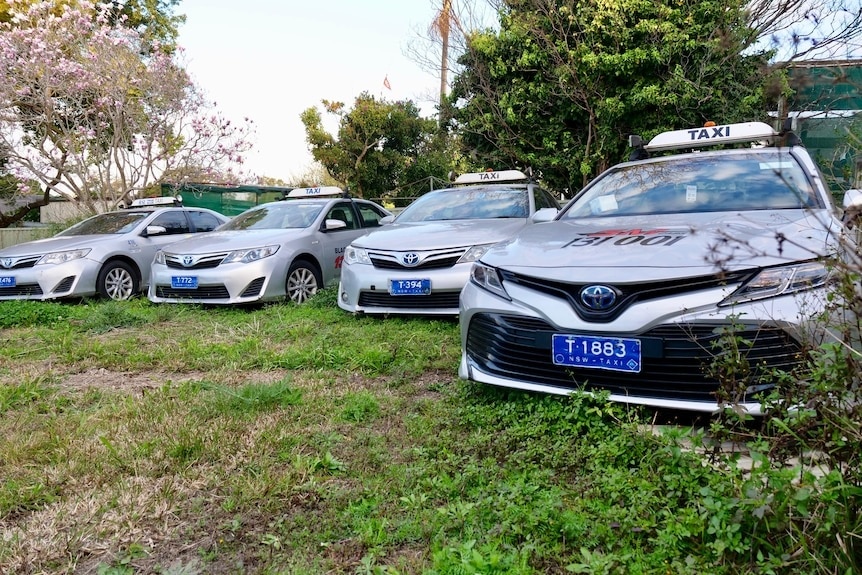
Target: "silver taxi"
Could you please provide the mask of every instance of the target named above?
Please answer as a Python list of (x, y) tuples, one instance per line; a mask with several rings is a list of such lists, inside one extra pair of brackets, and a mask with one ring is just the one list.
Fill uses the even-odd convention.
[(303, 303), (325, 285), (338, 279), (346, 246), (356, 238), (380, 226), (382, 219), (392, 214), (373, 202), (348, 197), (339, 187), (294, 188), (285, 199), (256, 206), (238, 215), (219, 230), (170, 245), (156, 254), (151, 267), (152, 278), (147, 298), (158, 303), (244, 304), (288, 298), (297, 303)]
[(338, 306), (349, 312), (371, 314), (457, 315), (459, 295), (469, 276), (470, 266), (492, 245), (513, 235), (530, 223), (537, 212), (544, 211), (549, 217), (560, 209), (557, 200), (522, 171), (507, 170), (463, 174), (456, 179), (453, 187), (429, 192), (417, 199), (396, 217), (393, 223), (356, 240), (347, 248), (338, 291)]
[(0, 300), (24, 299), (41, 300), (84, 297), (98, 295), (116, 300), (125, 300), (145, 290), (149, 282), (150, 265), (157, 250), (165, 245), (202, 232), (212, 231), (230, 219), (219, 213), (203, 208), (181, 207), (178, 199), (165, 197), (136, 199), (128, 209), (100, 214), (82, 221), (52, 237), (18, 244), (0, 250)]
[[(489, 249), (472, 268), (470, 281), (459, 299), (462, 354), (458, 375), (475, 382), (555, 394), (568, 394), (575, 390), (608, 391), (613, 401), (713, 413), (732, 403), (753, 414), (761, 413), (761, 394), (772, 389), (771, 369), (789, 370), (796, 365), (807, 344), (830, 335), (808, 320), (827, 308), (830, 280), (829, 257), (845, 257), (856, 249), (813, 161), (792, 132), (777, 133), (765, 123), (744, 123), (666, 132), (637, 148), (634, 160), (611, 167), (580, 192), (552, 222), (529, 227), (511, 239)], [(737, 345), (741, 367), (730, 390), (719, 384), (722, 354)], [(755, 143), (744, 148), (704, 150), (707, 145)], [(856, 192), (845, 201), (848, 208), (862, 203)], [(649, 157), (660, 150), (675, 153)]]

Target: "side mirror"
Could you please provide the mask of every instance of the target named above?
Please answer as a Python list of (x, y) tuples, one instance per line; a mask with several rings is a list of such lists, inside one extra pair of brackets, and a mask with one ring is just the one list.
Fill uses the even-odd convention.
[(347, 223), (341, 220), (333, 219), (326, 219), (324, 223), (324, 231), (332, 231), (340, 229), (347, 229)]
[(388, 224), (395, 220), (395, 216), (393, 215), (388, 215), (386, 216), (385, 216), (379, 220), (379, 224), (382, 225)]
[(147, 237), (152, 236), (159, 235), (167, 234), (167, 230), (164, 226), (150, 225), (146, 227), (145, 233)]
[(530, 219), (532, 223), (541, 223), (548, 222), (554, 219), (559, 211), (555, 208), (542, 208), (535, 212)]
[(850, 227), (858, 225), (859, 219), (862, 214), (862, 190), (858, 189), (851, 189), (844, 193), (843, 206), (844, 210), (843, 221)]
[(862, 189), (849, 189), (845, 194), (843, 200), (843, 206), (845, 210), (855, 208), (857, 209), (862, 208)]

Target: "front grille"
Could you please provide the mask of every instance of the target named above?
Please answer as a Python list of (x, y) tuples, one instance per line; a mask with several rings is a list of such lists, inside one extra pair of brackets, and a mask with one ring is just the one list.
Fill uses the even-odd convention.
[(229, 299), (229, 293), (224, 285), (214, 285), (202, 286), (192, 289), (176, 289), (166, 285), (156, 285), (156, 295), (161, 298), (182, 299), (195, 299), (199, 300), (214, 299)]
[(41, 295), (44, 293), (39, 285), (35, 283), (33, 284), (19, 284), (13, 287), (0, 288), (0, 297), (13, 297), (28, 296)]
[(240, 295), (240, 297), (254, 297), (259, 296), (265, 280), (263, 276), (252, 281)]
[(192, 265), (187, 266), (183, 264), (184, 255), (165, 253), (165, 263), (168, 268), (175, 269), (190, 270), (209, 269), (217, 267), (228, 254), (228, 252), (214, 254), (209, 254), (202, 256)]
[(40, 255), (36, 255), (34, 256), (29, 256), (19, 259), (12, 265), (8, 267), (4, 266), (0, 269), (7, 270), (21, 269), (33, 267), (36, 263), (42, 256)]
[[(581, 389), (606, 390), (616, 394), (644, 397), (698, 401), (715, 401), (719, 383), (705, 373), (716, 351), (714, 344), (730, 324), (688, 324), (660, 326), (636, 337), (642, 341), (642, 367), (640, 373), (633, 373), (555, 365), (551, 358), (551, 342), (553, 333), (566, 333), (539, 319), (507, 315), (477, 314), (471, 319), (466, 342), (467, 353), (483, 372), (502, 377), (569, 390)], [(749, 324), (741, 327), (734, 335), (751, 342), (746, 358), (756, 373), (750, 381), (756, 381), (758, 375), (774, 369), (789, 371), (798, 364), (802, 352), (799, 343), (777, 326)]]
[[(376, 252), (369, 251), (369, 257), (375, 268), (393, 270), (426, 270), (450, 268), (456, 264), (466, 251), (463, 247), (450, 249), (429, 251), (403, 252)], [(416, 265), (409, 266), (404, 264), (402, 258), (408, 253), (415, 253), (419, 259)]]
[(382, 307), (402, 309), (424, 309), (429, 310), (451, 308), (458, 308), (459, 303), (460, 291), (433, 292), (427, 295), (403, 295), (393, 296), (384, 291), (375, 292), (365, 291), (360, 293), (359, 300), (359, 305), (363, 307)]
[(68, 276), (61, 281), (53, 290), (52, 293), (61, 293), (68, 292), (72, 287), (72, 285), (75, 279), (75, 276)]
[(741, 283), (751, 276), (751, 272), (729, 272), (690, 278), (649, 282), (641, 282), (634, 284), (603, 284), (614, 289), (617, 294), (616, 302), (609, 309), (598, 311), (585, 307), (580, 298), (580, 292), (584, 287), (603, 282), (573, 283), (555, 281), (519, 274), (506, 270), (500, 270), (504, 280), (567, 301), (581, 319), (593, 323), (606, 323), (612, 321), (632, 305), (653, 299), (672, 296)]

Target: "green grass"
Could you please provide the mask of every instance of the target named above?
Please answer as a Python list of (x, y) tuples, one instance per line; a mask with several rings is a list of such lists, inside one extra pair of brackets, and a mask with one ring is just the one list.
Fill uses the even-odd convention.
[(831, 552), (840, 518), (814, 532), (804, 518), (848, 509), (839, 478), (798, 477), (764, 461), (761, 471), (746, 473), (723, 460), (713, 464), (680, 443), (701, 440), (686, 429), (667, 434), (648, 433), (650, 414), (607, 403), (603, 398), (543, 396), (465, 384), (455, 374), (461, 348), (456, 321), (354, 317), (339, 311), (329, 290), (305, 306), (284, 304), (245, 309), (157, 306), (144, 300), (71, 304), (0, 302), (0, 572), (387, 574), (702, 573), (825, 573), (839, 564)]

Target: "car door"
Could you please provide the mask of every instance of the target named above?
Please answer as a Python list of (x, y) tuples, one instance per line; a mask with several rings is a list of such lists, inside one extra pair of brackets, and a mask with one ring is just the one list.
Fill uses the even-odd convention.
[(146, 226), (150, 231), (154, 227), (163, 228), (164, 232), (149, 234), (146, 230), (142, 232), (139, 241), (136, 241), (139, 249), (132, 255), (138, 266), (142, 276), (142, 285), (148, 284), (151, 264), (157, 251), (164, 246), (191, 236), (191, 232), (187, 215), (182, 209), (159, 212)]
[(335, 220), (344, 222), (347, 226), (321, 230), (321, 237), (322, 267), (324, 285), (339, 277), (346, 247), (356, 238), (367, 233), (368, 229), (362, 226), (360, 215), (351, 201), (339, 201), (331, 206), (326, 216), (326, 220)]

